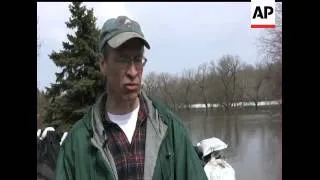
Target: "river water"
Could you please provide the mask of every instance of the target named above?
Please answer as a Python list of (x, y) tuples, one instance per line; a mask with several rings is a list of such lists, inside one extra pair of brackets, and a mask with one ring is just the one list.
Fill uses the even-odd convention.
[(235, 170), (237, 180), (277, 180), (281, 179), (281, 144), (282, 122), (280, 116), (271, 116), (270, 114), (262, 113), (239, 114), (235, 115), (206, 115), (206, 113), (194, 112), (190, 113), (179, 113), (189, 131), (192, 143), (195, 144), (199, 141), (206, 138), (213, 137), (219, 138), (228, 144), (228, 149), (225, 150), (225, 154), (229, 163)]

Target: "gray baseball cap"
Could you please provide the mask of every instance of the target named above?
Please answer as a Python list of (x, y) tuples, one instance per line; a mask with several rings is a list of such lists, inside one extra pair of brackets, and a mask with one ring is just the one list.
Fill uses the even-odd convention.
[(99, 49), (101, 53), (106, 42), (108, 43), (110, 47), (115, 48), (116, 48), (122, 45), (122, 44), (130, 39), (134, 38), (138, 38), (142, 40), (146, 48), (150, 49), (150, 45), (149, 44), (146, 40), (139, 24), (139, 23), (125, 16), (118, 16), (120, 17), (108, 19), (104, 24), (101, 30), (99, 42)]

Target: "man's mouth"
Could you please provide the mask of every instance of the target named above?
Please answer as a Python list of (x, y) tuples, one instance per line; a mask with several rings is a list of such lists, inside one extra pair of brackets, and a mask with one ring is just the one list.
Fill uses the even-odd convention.
[(138, 84), (130, 83), (126, 84), (125, 83), (125, 88), (127, 88), (129, 90), (136, 90), (138, 88)]

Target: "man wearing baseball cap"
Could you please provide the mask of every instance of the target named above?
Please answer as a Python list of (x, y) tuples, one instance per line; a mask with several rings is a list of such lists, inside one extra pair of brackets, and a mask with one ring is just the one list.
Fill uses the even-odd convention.
[(177, 116), (167, 108), (147, 95), (141, 88), (142, 74), (147, 60), (144, 56), (145, 47), (150, 50), (149, 43), (144, 36), (139, 23), (125, 16), (109, 19), (103, 25), (99, 39), (99, 48), (101, 52), (100, 69), (106, 81), (106, 92), (99, 97), (96, 102), (85, 116), (75, 124), (62, 145), (59, 155), (55, 175), (56, 180), (74, 179), (79, 180), (88, 180), (92, 179), (99, 180), (139, 180), (146, 179), (165, 180), (169, 179), (182, 180), (199, 180), (207, 178), (185, 128)]

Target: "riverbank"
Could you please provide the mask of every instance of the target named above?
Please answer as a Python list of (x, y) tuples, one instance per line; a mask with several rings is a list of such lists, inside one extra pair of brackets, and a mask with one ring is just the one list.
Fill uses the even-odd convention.
[(256, 115), (260, 116), (262, 115), (270, 118), (271, 119), (275, 119), (273, 118), (280, 119), (281, 119), (282, 113), (280, 106), (272, 106), (274, 107), (263, 108), (257, 109), (259, 110), (249, 109), (243, 109), (239, 110), (233, 109), (228, 111), (228, 112), (221, 110), (213, 110), (211, 109), (207, 111), (204, 110), (206, 109), (192, 109), (189, 111), (185, 110), (175, 111), (179, 116), (184, 117), (201, 115), (206, 116), (222, 117), (227, 116), (236, 116), (240, 115), (241, 116), (252, 115)]
[(205, 108), (207, 107), (203, 104), (194, 104), (189, 107), (191, 108), (181, 107), (176, 109), (175, 111), (180, 114), (181, 113), (185, 114), (188, 113), (208, 113), (214, 115), (236, 114), (267, 114), (271, 116), (281, 116), (282, 112), (282, 106), (281, 101), (266, 101), (262, 102), (258, 102), (257, 108), (253, 102), (235, 103), (232, 107), (227, 110), (224, 108), (220, 106), (222, 105), (214, 104), (210, 105), (208, 109)]

